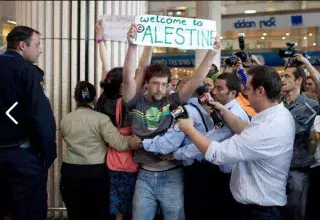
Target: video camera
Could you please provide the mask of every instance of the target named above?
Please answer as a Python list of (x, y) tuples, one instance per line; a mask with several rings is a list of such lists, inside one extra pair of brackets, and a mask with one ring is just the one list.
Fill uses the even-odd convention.
[(249, 54), (243, 50), (245, 50), (245, 34), (243, 33), (239, 33), (238, 36), (238, 40), (240, 49), (241, 50), (237, 52), (232, 56), (230, 57), (225, 60), (225, 63), (227, 66), (231, 66), (236, 65), (239, 58), (241, 59), (242, 63), (245, 63), (249, 61)]
[(286, 49), (280, 49), (278, 53), (281, 59), (288, 58), (288, 61), (286, 65), (285, 69), (289, 67), (299, 67), (303, 65), (304, 64), (296, 59), (298, 58), (294, 57), (298, 54), (302, 54), (305, 58), (309, 59), (305, 52), (300, 51), (295, 47), (295, 43), (293, 42), (287, 42), (286, 44), (288, 48)]

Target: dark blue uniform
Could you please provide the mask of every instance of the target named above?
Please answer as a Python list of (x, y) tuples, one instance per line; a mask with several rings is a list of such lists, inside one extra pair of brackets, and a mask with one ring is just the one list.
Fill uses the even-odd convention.
[[(0, 220), (10, 208), (13, 219), (22, 220), (42, 220), (46, 218), (47, 204), (47, 199), (46, 186), (48, 169), (56, 158), (56, 126), (53, 113), (49, 101), (43, 92), (43, 73), (35, 66), (29, 63), (18, 53), (12, 51), (8, 51), (0, 56), (0, 203)], [(9, 114), (17, 121), (18, 125), (6, 115), (6, 111), (17, 102), (18, 103)]]

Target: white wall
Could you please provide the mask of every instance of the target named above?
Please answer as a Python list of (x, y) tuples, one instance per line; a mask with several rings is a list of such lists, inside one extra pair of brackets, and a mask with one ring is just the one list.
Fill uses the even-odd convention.
[(15, 7), (15, 1), (0, 1), (0, 20), (1, 24), (3, 21), (3, 19), (7, 19), (9, 18), (13, 20), (17, 19), (16, 18)]

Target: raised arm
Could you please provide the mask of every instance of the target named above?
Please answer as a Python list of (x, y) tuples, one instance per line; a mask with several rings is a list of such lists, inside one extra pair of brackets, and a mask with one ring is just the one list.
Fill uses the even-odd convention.
[(126, 103), (130, 101), (136, 94), (137, 87), (135, 79), (135, 75), (136, 65), (135, 66), (137, 51), (137, 45), (133, 45), (133, 39), (136, 35), (137, 30), (135, 25), (131, 25), (131, 26), (127, 34), (128, 44), (129, 44), (124, 63), (123, 72), (123, 87), (125, 88), (122, 93), (123, 99)]
[(107, 50), (103, 40), (103, 31), (102, 22), (100, 19), (96, 24), (96, 38), (98, 45), (100, 57), (101, 63), (102, 61), (102, 66), (101, 81), (105, 80), (105, 79), (107, 75)]
[(203, 81), (207, 75), (209, 71), (216, 53), (217, 55), (220, 51), (220, 46), (221, 48), (219, 37), (216, 37), (214, 41), (214, 47), (213, 49), (208, 51), (202, 62), (196, 70), (194, 75), (192, 77), (181, 89), (179, 93), (180, 103), (184, 103), (192, 96), (194, 92), (197, 88)]
[(319, 96), (320, 96), (320, 75), (319, 73), (312, 65), (308, 60), (308, 59), (304, 57), (300, 54), (299, 53), (296, 57), (297, 60), (303, 63), (310, 74), (311, 79), (314, 81), (316, 89), (315, 93)]
[(139, 61), (138, 67), (136, 71), (135, 82), (136, 80), (136, 91), (139, 92), (140, 92), (143, 87), (145, 79), (145, 69), (150, 65), (152, 56), (153, 48), (154, 47), (149, 46), (145, 46), (143, 52)]
[(247, 121), (239, 119), (236, 115), (232, 113), (229, 109), (217, 102), (215, 102), (211, 101), (210, 104), (215, 108), (220, 111), (221, 114), (224, 120), (227, 124), (230, 129), (236, 134), (241, 134), (242, 132), (246, 127), (248, 123), (247, 122)]

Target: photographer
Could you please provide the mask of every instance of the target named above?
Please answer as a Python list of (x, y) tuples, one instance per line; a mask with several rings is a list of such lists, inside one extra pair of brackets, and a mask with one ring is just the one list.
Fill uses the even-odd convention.
[(304, 67), (308, 71), (310, 75), (307, 77), (310, 77), (313, 81), (315, 85), (315, 92), (318, 97), (320, 96), (320, 75), (318, 71), (312, 66), (308, 59), (301, 54), (298, 54), (294, 57), (298, 60), (296, 61), (300, 61), (303, 65), (302, 67)]
[[(247, 73), (243, 66), (243, 64), (240, 58), (238, 58), (236, 65), (232, 68), (234, 68), (234, 71), (240, 79), (241, 83), (240, 91), (241, 91), (236, 99), (237, 99), (237, 101), (249, 116), (249, 117), (253, 117), (256, 113), (254, 109), (251, 107), (249, 101), (248, 103), (247, 88), (246, 86), (247, 76), (248, 78)], [(252, 56), (254, 60), (256, 60), (258, 59), (253, 55)]]
[(239, 119), (225, 107), (215, 102), (215, 107), (219, 109), (229, 127), (237, 134), (222, 142), (211, 141), (194, 129), (192, 119), (183, 119), (179, 120), (179, 126), (181, 130), (185, 132), (199, 149), (200, 151), (204, 153), (207, 160), (217, 165), (235, 163), (231, 174), (230, 187), (233, 197), (237, 202), (240, 219), (252, 220), (257, 219), (273, 220), (277, 219), (281, 219), (281, 207), (286, 206), (286, 187), (288, 172), (290, 164), (295, 133), (294, 121), (292, 116), (288, 110), (278, 101), (281, 89), (281, 80), (276, 70), (270, 67), (264, 66), (252, 67), (248, 72), (249, 75), (247, 83), (248, 93), (248, 98), (252, 106), (258, 114), (252, 120), (249, 124)]

